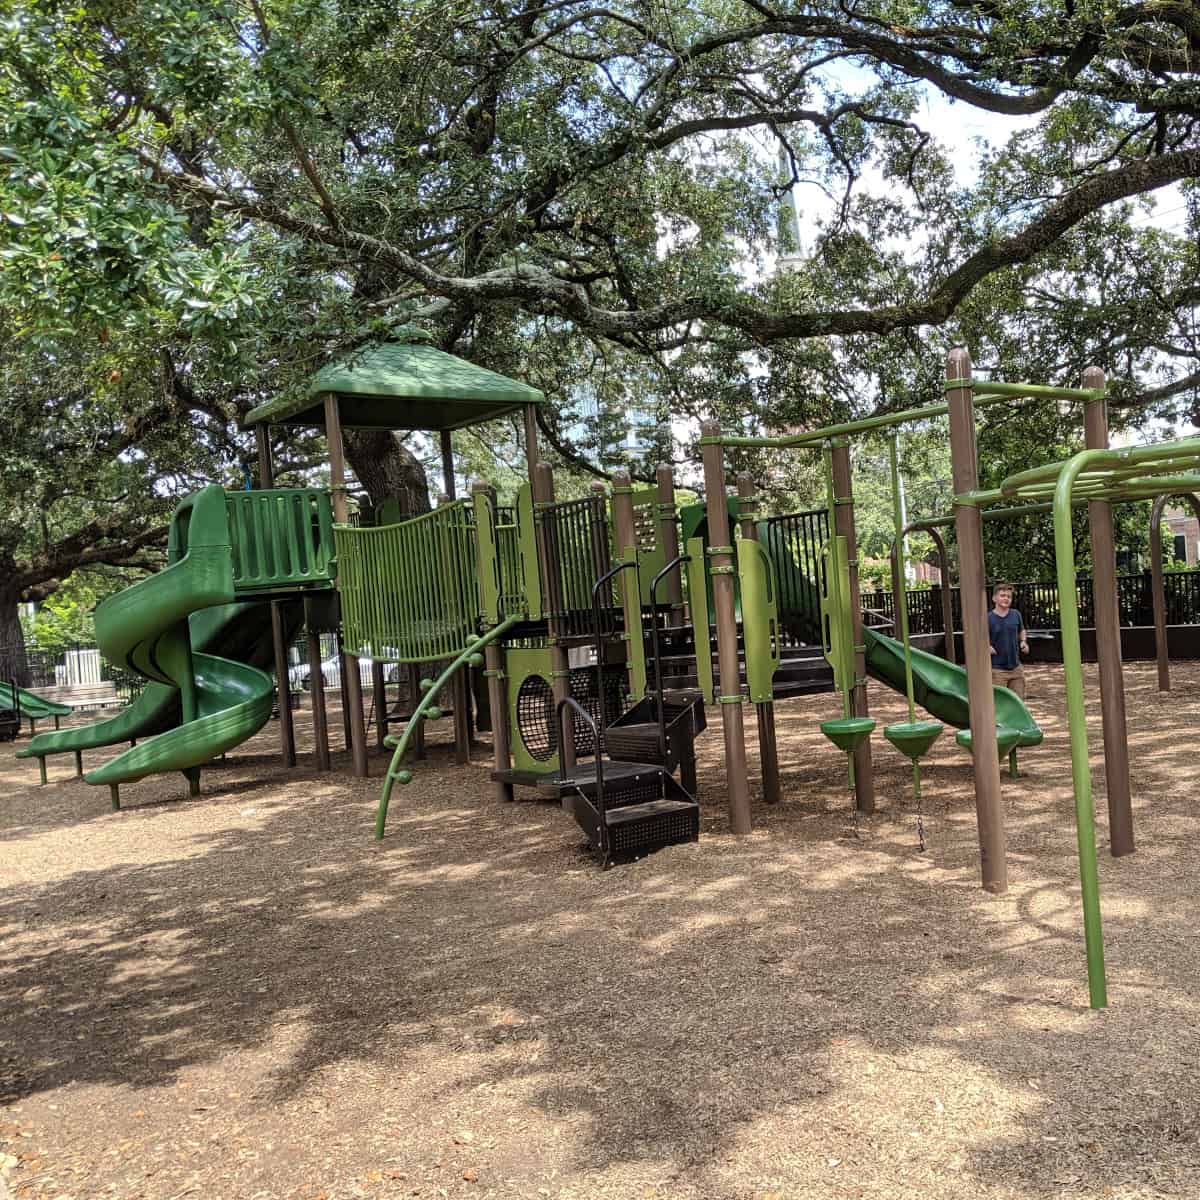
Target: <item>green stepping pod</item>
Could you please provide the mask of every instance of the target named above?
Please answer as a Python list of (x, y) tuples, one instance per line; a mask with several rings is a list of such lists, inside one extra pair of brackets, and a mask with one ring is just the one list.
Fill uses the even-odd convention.
[(946, 727), (939, 721), (923, 720), (908, 722), (896, 723), (884, 728), (883, 735), (901, 754), (915, 761), (921, 758), (939, 738)]
[(876, 725), (876, 720), (868, 717), (845, 717), (822, 722), (820, 726), (821, 732), (839, 749), (847, 753), (851, 753), (868, 740)]

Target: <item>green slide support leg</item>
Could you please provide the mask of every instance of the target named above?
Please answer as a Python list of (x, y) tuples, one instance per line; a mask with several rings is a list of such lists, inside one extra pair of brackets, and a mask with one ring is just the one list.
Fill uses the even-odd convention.
[[(375, 828), (375, 841), (383, 840), (392, 789), (395, 783), (406, 784), (412, 780), (412, 773), (401, 765), (416, 731), (426, 717), (433, 718), (438, 712), (435, 702), (440, 690), (465, 663), (481, 663), (480, 650), (502, 637), (504, 633), (518, 622), (519, 618), (513, 616), (475, 640), (451, 662), (422, 697), (399, 739), (389, 736), (385, 740), (385, 745), (396, 747), (385, 776), (377, 813)], [(501, 719), (502, 714), (497, 714), (495, 719)]]
[(119, 785), (114, 783), (110, 785), (110, 796), (111, 806), (113, 811), (119, 811), (121, 807), (119, 793)]

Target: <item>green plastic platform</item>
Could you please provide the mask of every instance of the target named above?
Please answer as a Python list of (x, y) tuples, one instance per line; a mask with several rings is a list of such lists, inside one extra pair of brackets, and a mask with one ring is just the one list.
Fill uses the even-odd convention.
[(923, 756), (940, 737), (945, 727), (942, 722), (929, 720), (896, 723), (884, 728), (883, 735), (901, 754), (915, 761)]
[(820, 728), (822, 733), (843, 752), (852, 753), (868, 739), (878, 723), (871, 717), (848, 717), (829, 720), (821, 723)]

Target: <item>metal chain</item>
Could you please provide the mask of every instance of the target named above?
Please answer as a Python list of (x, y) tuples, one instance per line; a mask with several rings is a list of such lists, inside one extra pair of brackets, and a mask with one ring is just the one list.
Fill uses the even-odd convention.
[(919, 846), (919, 852), (924, 853), (927, 848), (924, 829), (922, 807), (922, 793), (919, 776), (919, 768), (915, 760), (913, 765), (917, 831)]

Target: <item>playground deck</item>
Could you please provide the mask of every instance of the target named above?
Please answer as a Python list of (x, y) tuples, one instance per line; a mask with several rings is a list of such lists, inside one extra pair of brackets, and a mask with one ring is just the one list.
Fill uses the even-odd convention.
[[(1196, 1065), (1200, 1060), (1200, 948), (1194, 935), (1194, 746), (1177, 735), (1200, 721), (1200, 666), (1176, 665), (1171, 696), (1156, 693), (1152, 664), (1126, 666), (1139, 850), (1130, 860), (1100, 859), (1113, 1008), (1100, 1014), (1086, 1008), (1061, 670), (1031, 669), (1031, 705), (1048, 732), (1045, 746), (1022, 757), (1025, 779), (1004, 783), (1012, 889), (1000, 898), (980, 892), (970, 760), (946, 738), (932, 751), (925, 776), (928, 854), (916, 855), (907, 763), (878, 746), (880, 811), (853, 836), (839, 766), (816, 726), (838, 699), (816, 696), (778, 706), (784, 803), (755, 809), (753, 835), (729, 837), (719, 727), (699, 741), (703, 838), (617, 871), (597, 872), (568, 816), (526, 791), (514, 807), (493, 799), (486, 754), (455, 768), (449, 748), (396, 799), (386, 843), (369, 841), (382, 758), (368, 781), (310, 770), (308, 712), (297, 713), (301, 770), (281, 769), (274, 723), (204, 776), (204, 796), (188, 802), (182, 776), (154, 776), (123, 789), (124, 812), (110, 813), (105, 792), (70, 780), (70, 759), (50, 761), (51, 788), (37, 788), (37, 770), (0, 749), (0, 1175), (14, 1197), (269, 1200), (411, 1196), (729, 1200), (807, 1197), (1027, 1198), (1109, 1195), (1126, 1199), (1200, 1194)], [(901, 719), (903, 699), (873, 688), (881, 720)], [(1099, 747), (1095, 670), (1089, 667), (1089, 718)]]

